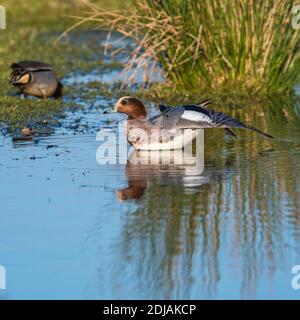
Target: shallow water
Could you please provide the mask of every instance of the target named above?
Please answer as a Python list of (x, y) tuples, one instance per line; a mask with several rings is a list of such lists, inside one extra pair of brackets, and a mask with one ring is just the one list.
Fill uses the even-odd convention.
[(57, 128), (54, 135), (39, 137), (32, 141), (13, 143), (11, 138), (1, 136), (0, 145), (1, 212), (0, 217), (0, 265), (5, 266), (7, 274), (7, 290), (0, 290), (0, 297), (4, 299), (58, 299), (62, 298), (87, 299), (200, 299), (261, 298), (300, 299), (300, 292), (291, 287), (291, 266), (300, 263), (300, 121), (298, 109), (293, 106), (278, 106), (271, 103), (267, 106), (224, 110), (233, 115), (239, 117), (276, 136), (275, 140), (267, 139), (249, 131), (237, 130), (238, 140), (228, 136), (221, 129), (205, 130), (205, 172), (197, 177), (187, 176), (182, 168), (172, 166), (122, 165), (99, 165), (96, 160), (96, 153), (100, 143), (96, 141), (96, 131), (104, 127), (107, 119), (111, 119), (110, 126), (115, 127), (122, 116), (102, 114), (99, 109), (77, 114), (68, 113), (65, 122), (77, 118), (90, 129), (78, 135), (78, 126), (74, 129)]

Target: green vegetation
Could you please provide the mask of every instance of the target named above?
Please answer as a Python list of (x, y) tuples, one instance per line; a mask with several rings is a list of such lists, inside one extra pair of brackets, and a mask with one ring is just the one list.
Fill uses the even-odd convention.
[[(168, 81), (160, 84), (151, 84), (150, 90), (141, 88), (135, 94), (152, 101), (173, 103), (198, 101), (202, 98), (212, 97), (230, 106), (234, 100), (240, 105), (256, 104), (253, 93), (288, 92), (298, 80), (300, 66), (299, 45), (299, 32), (291, 28), (291, 8), (293, 1), (284, 0), (280, 1), (208, 0), (202, 1), (184, 0), (166, 0), (162, 1), (136, 0), (128, 2), (117, 0), (96, 0), (91, 3), (84, 0), (49, 1), (31, 0), (3, 0), (1, 4), (5, 6), (7, 13), (7, 29), (0, 31), (0, 126), (8, 126), (12, 129), (43, 119), (49, 119), (63, 113), (68, 108), (80, 107), (82, 101), (92, 105), (99, 95), (111, 95), (112, 91), (104, 84), (97, 80), (81, 85), (65, 85), (65, 99), (56, 101), (52, 99), (45, 101), (32, 98), (22, 100), (17, 94), (17, 90), (8, 83), (11, 63), (20, 60), (30, 59), (43, 61), (54, 65), (60, 79), (78, 72), (88, 73), (92, 70), (112, 70), (121, 66), (115, 61), (111, 62), (104, 55), (103, 48), (95, 36), (94, 29), (100, 27), (110, 31), (114, 29), (126, 37), (133, 39), (137, 45), (132, 47), (125, 69), (134, 72), (139, 68), (145, 68), (145, 81), (149, 80), (149, 75), (158, 71), (157, 66), (161, 66)], [(110, 52), (128, 49), (117, 43)], [(73, 25), (75, 18), (76, 29), (67, 34), (63, 33)], [(127, 92), (121, 91), (119, 95), (130, 94), (130, 87)], [(55, 40), (63, 34), (59, 41)], [(119, 89), (119, 83), (114, 88)]]
[(177, 89), (189, 91), (230, 89), (257, 92), (289, 92), (299, 79), (300, 65), (300, 53), (299, 49), (300, 31), (292, 28), (291, 23), (292, 15), (291, 8), (298, 2), (293, 0), (254, 0), (166, 0), (161, 1), (143, 0), (134, 0), (134, 7), (129, 11), (121, 11), (115, 12), (107, 11), (90, 4), (90, 12), (87, 16), (79, 18), (81, 22), (88, 21), (109, 29), (114, 29), (126, 36), (136, 40), (137, 46), (132, 52), (125, 68), (133, 69), (139, 66), (149, 70), (153, 67), (153, 63), (161, 65), (166, 76)]

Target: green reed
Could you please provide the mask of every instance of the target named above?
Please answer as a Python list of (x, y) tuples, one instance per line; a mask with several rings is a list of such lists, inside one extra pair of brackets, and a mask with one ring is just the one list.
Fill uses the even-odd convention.
[(129, 59), (125, 65), (125, 70), (133, 70), (137, 68), (145, 68), (145, 78), (157, 71), (156, 67), (160, 65), (165, 76), (177, 89), (190, 90), (197, 90), (216, 89), (225, 87), (258, 92), (285, 92), (290, 91), (299, 79), (300, 63), (300, 53), (299, 49), (300, 31), (292, 28), (293, 8), (297, 1), (289, 0), (149, 0), (133, 0), (134, 4), (129, 10), (112, 12), (102, 10), (93, 4), (87, 3), (91, 11), (84, 17), (78, 17), (78, 24), (88, 21), (92, 21), (102, 27), (120, 32), (123, 36), (131, 38), (136, 42), (136, 47), (129, 53)]

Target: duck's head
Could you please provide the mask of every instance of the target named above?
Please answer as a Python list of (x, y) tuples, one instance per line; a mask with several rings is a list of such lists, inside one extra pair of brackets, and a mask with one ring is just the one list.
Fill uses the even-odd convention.
[(147, 114), (146, 109), (143, 103), (138, 99), (134, 97), (126, 96), (121, 98), (120, 98), (115, 105), (114, 110), (116, 112), (125, 113), (131, 119), (137, 119), (142, 120), (146, 118)]
[(24, 86), (28, 84), (32, 81), (32, 75), (28, 72), (24, 73), (15, 75), (12, 75), (10, 82), (12, 84), (18, 86), (18, 85), (22, 86), (22, 85)]

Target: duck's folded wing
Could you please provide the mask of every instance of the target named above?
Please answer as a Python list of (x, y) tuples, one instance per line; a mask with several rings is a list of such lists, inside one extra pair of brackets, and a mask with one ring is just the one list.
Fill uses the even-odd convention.
[(198, 105), (183, 105), (185, 106), (176, 107), (169, 110), (163, 113), (164, 117), (164, 122), (168, 128), (178, 129), (193, 128), (209, 128), (215, 126), (215, 125), (211, 118), (208, 110)]
[(158, 108), (161, 113), (156, 115), (152, 117), (148, 120), (151, 125), (158, 125), (163, 121), (164, 117), (164, 113), (170, 110), (172, 107), (160, 104), (158, 107)]
[(11, 66), (12, 72), (20, 72), (29, 71), (27, 72), (34, 71), (49, 71), (53, 70), (53, 67), (51, 65), (41, 62), (35, 61), (31, 61), (27, 60), (29, 61), (22, 61), (15, 63), (14, 62)]
[(148, 122), (151, 126), (155, 128), (171, 130), (173, 129), (177, 129), (177, 124), (180, 119), (182, 112), (181, 110), (176, 110), (179, 109), (175, 107), (171, 107), (169, 111), (169, 108), (168, 110), (149, 119)]
[[(194, 105), (192, 105), (193, 107), (202, 108), (208, 108), (206, 107), (214, 103), (214, 100), (210, 99), (206, 99)], [(165, 105), (160, 104), (159, 107), (160, 112), (162, 112), (162, 113), (170, 110), (172, 107)]]
[(13, 63), (11, 66), (12, 71), (11, 72), (10, 79), (10, 83), (16, 85), (19, 83), (19, 79), (27, 73), (31, 72), (44, 71), (51, 71), (53, 70), (52, 66), (49, 65), (41, 62), (33, 61), (19, 61), (21, 62)]
[(197, 105), (186, 105), (178, 107), (171, 107), (165, 110), (161, 115), (157, 116), (154, 120), (155, 123), (164, 128), (177, 130), (177, 129), (200, 128), (212, 128), (217, 127), (226, 129), (227, 128), (244, 128), (252, 130), (257, 132), (268, 137), (273, 138), (273, 137), (259, 130), (254, 127), (248, 125), (221, 112), (217, 112), (213, 110), (205, 109), (205, 103), (203, 103), (204, 107)]
[(270, 138), (274, 137), (254, 127), (246, 124), (245, 124), (240, 121), (225, 114), (221, 112), (217, 112), (213, 110), (209, 110), (201, 107), (192, 105), (182, 107), (184, 111), (181, 115), (179, 120), (176, 123), (176, 128), (213, 128), (217, 127), (226, 129), (231, 128), (243, 128), (251, 130)]
[(196, 128), (204, 128), (211, 127), (211, 121), (208, 115), (207, 110), (197, 105), (181, 106), (176, 107), (172, 107), (161, 105), (160, 104), (159, 108), (162, 113), (151, 118), (149, 121), (151, 124), (161, 128), (164, 128), (169, 130), (173, 129)]
[(162, 113), (170, 109), (172, 107), (160, 104), (158, 107), (161, 113), (162, 111)]

